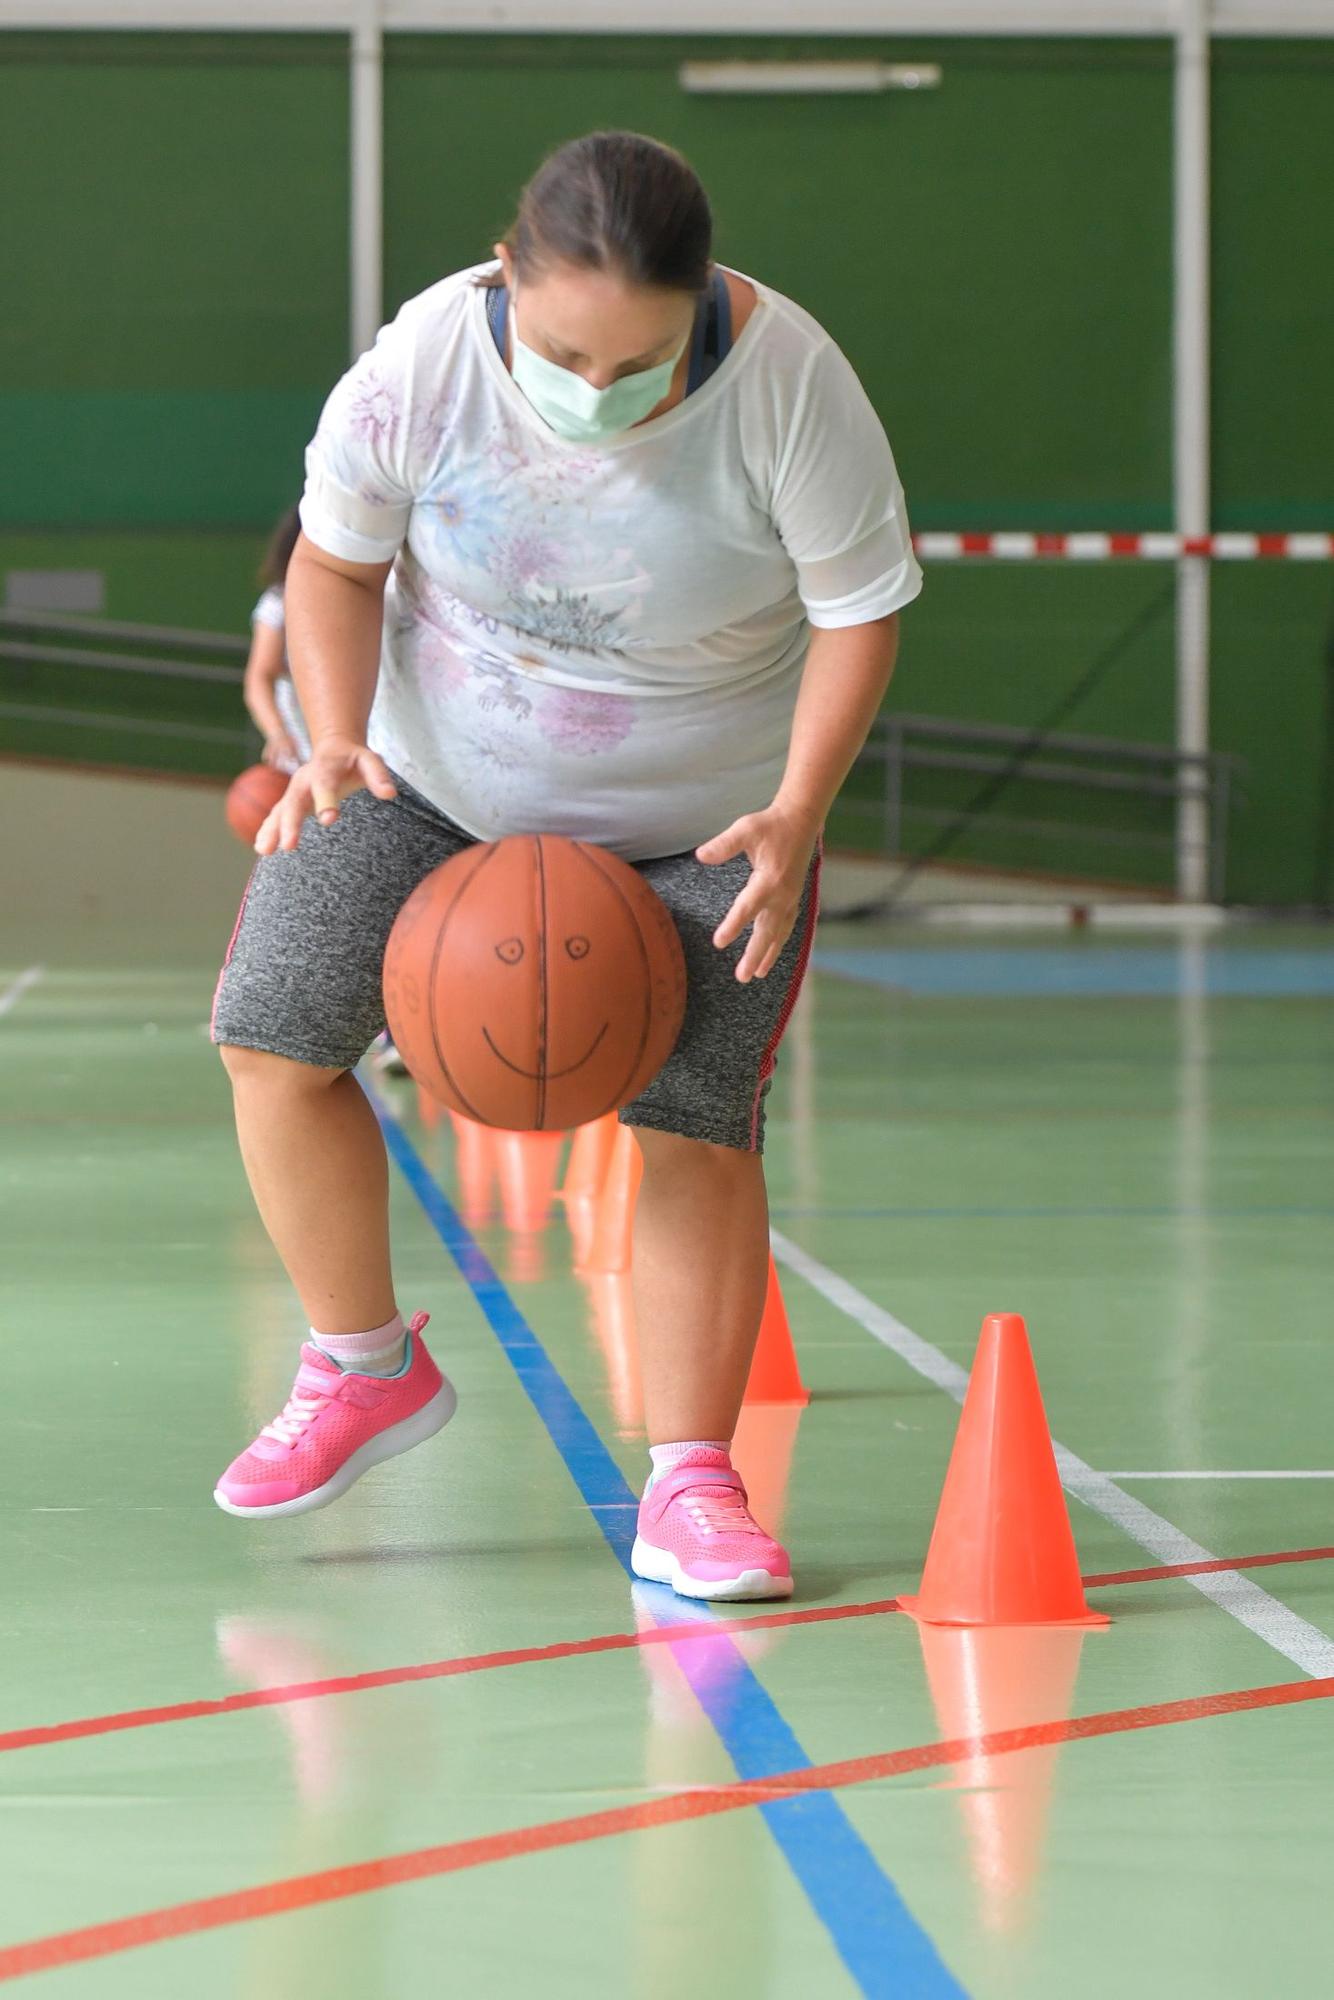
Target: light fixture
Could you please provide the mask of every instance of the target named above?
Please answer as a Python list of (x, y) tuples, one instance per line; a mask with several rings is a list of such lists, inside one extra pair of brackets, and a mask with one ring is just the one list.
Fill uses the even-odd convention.
[(931, 89), (940, 86), (942, 71), (938, 64), (887, 63), (874, 61), (822, 61), (794, 62), (735, 61), (729, 62), (686, 62), (679, 70), (680, 85), (687, 93), (720, 95), (875, 94), (891, 90)]

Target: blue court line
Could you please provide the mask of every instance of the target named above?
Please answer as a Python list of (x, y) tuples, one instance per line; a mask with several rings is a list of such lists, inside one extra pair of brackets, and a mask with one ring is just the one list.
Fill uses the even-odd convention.
[(846, 979), (915, 996), (1030, 998), (1175, 998), (1191, 990), (1197, 966), (1203, 992), (1207, 998), (1314, 998), (1334, 995), (1334, 948), (1276, 949), (1207, 948), (1198, 958), (1185, 959), (1172, 945), (1118, 948), (1073, 943), (1064, 947), (1025, 947), (816, 949), (815, 969)]
[[(820, 1792), (757, 1807), (861, 1992), (871, 2000), (968, 2000), (831, 1792)], [(471, 1291), (605, 1538), (628, 1575), (638, 1503), (615, 1461), (490, 1262), (426, 1167), (405, 1131), (374, 1093), (367, 1091), (391, 1155)], [(672, 1652), (743, 1780), (811, 1766), (811, 1761), (772, 1699), (728, 1635), (682, 1641)], [(709, 1607), (678, 1600), (668, 1589), (634, 1581), (657, 1623), (696, 1622)]]

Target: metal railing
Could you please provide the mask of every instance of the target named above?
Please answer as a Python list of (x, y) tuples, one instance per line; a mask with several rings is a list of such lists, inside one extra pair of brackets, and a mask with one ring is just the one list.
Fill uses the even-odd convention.
[[(1226, 753), (1188, 754), (1169, 747), (1079, 733), (1039, 733), (1016, 726), (959, 722), (918, 714), (899, 713), (878, 719), (856, 764), (857, 773), (880, 772), (880, 796), (869, 799), (862, 789), (844, 796), (843, 807), (874, 818), (877, 840), (887, 854), (906, 857), (917, 866), (940, 857), (966, 832), (978, 829), (1052, 844), (1051, 872), (1069, 874), (1068, 848), (1076, 838), (1084, 850), (1106, 850), (1110, 864), (1129, 853), (1161, 855), (1169, 864), (1176, 850), (1175, 808), (1186, 798), (1203, 801), (1207, 830), (1206, 870), (1211, 900), (1221, 901), (1225, 893), (1229, 822), (1244, 770), (1242, 759)], [(941, 804), (907, 796), (910, 776), (930, 773), (978, 780), (974, 794), (961, 804)], [(1007, 809), (1006, 796), (1029, 785), (1043, 788), (1058, 809), (1051, 814)], [(1111, 823), (1105, 807), (1114, 799), (1145, 807), (1144, 824)], [(934, 831), (919, 854), (905, 854), (905, 817)], [(1062, 792), (1079, 803), (1074, 816), (1058, 803)]]
[[(253, 748), (255, 739), (239, 702), (248, 641), (235, 635), (48, 612), (0, 609), (0, 722), (61, 725), (81, 733), (81, 741), (94, 734), (235, 747), (240, 752)], [(237, 721), (233, 724), (166, 717), (154, 711), (164, 682), (235, 687)], [(122, 697), (114, 709), (86, 707), (78, 696), (61, 700), (62, 685), (89, 672), (141, 678), (145, 683), (140, 702), (134, 699), (133, 681), (115, 683)], [(35, 669), (37, 674), (5, 672), (4, 668)], [(38, 701), (13, 697), (40, 694)]]
[[(974, 828), (1051, 846), (1051, 873), (1071, 873), (1065, 853), (1073, 839), (1110, 857), (1150, 854), (1171, 862), (1176, 807), (1186, 798), (1203, 800), (1207, 827), (1207, 876), (1213, 900), (1224, 895), (1230, 813), (1237, 793), (1243, 760), (1227, 754), (1188, 755), (1171, 748), (1086, 734), (1045, 732), (998, 724), (965, 723), (919, 714), (896, 713), (877, 719), (838, 809), (866, 827), (865, 845), (908, 860), (913, 869), (939, 857)], [(5, 663), (36, 670), (37, 684), (0, 694), (0, 720), (67, 726), (81, 732), (233, 747), (240, 753), (257, 747), (239, 700), (248, 640), (239, 636), (51, 613), (0, 610), (0, 687)], [(154, 710), (164, 682), (235, 687), (236, 723), (164, 716)], [(67, 671), (76, 677), (91, 672), (113, 674), (128, 697), (136, 675), (143, 681), (143, 699), (96, 709), (52, 699)], [(935, 803), (909, 781), (930, 776), (978, 781), (964, 803)], [(1058, 805), (1062, 791), (1078, 805), (1051, 814), (1007, 808), (1007, 799), (1031, 785)], [(1145, 808), (1146, 824), (1110, 823), (1093, 808), (1115, 799)], [(905, 821), (929, 830), (924, 847), (905, 857)], [(864, 780), (879, 773), (878, 796), (868, 797)]]

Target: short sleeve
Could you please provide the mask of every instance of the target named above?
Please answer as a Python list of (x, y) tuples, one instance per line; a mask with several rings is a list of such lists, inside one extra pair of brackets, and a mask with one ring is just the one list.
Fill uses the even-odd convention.
[(306, 450), (306, 483), (299, 509), (303, 531), (316, 546), (344, 560), (363, 563), (385, 562), (397, 555), (406, 534), (413, 498), (408, 462), (413, 366), (412, 331), (402, 315), (381, 331), (375, 343), (338, 382), (324, 406), (315, 437)]
[(251, 613), (251, 624), (264, 626), (282, 632), (285, 627), (284, 598), (280, 587), (270, 587), (264, 591)]
[(851, 365), (833, 342), (825, 341), (813, 353), (800, 383), (787, 437), (781, 440), (771, 505), (776, 528), (796, 568), (799, 593), (812, 627), (835, 629), (883, 619), (919, 595), (923, 576), (913, 553), (903, 491), (883, 427)]

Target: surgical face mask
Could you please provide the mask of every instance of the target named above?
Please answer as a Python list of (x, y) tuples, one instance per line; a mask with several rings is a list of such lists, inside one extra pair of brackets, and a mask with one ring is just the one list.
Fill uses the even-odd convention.
[(571, 443), (599, 443), (642, 422), (667, 394), (686, 341), (663, 363), (624, 377), (599, 390), (574, 372), (555, 364), (524, 344), (515, 325), (513, 331), (512, 378), (527, 400), (556, 434)]

